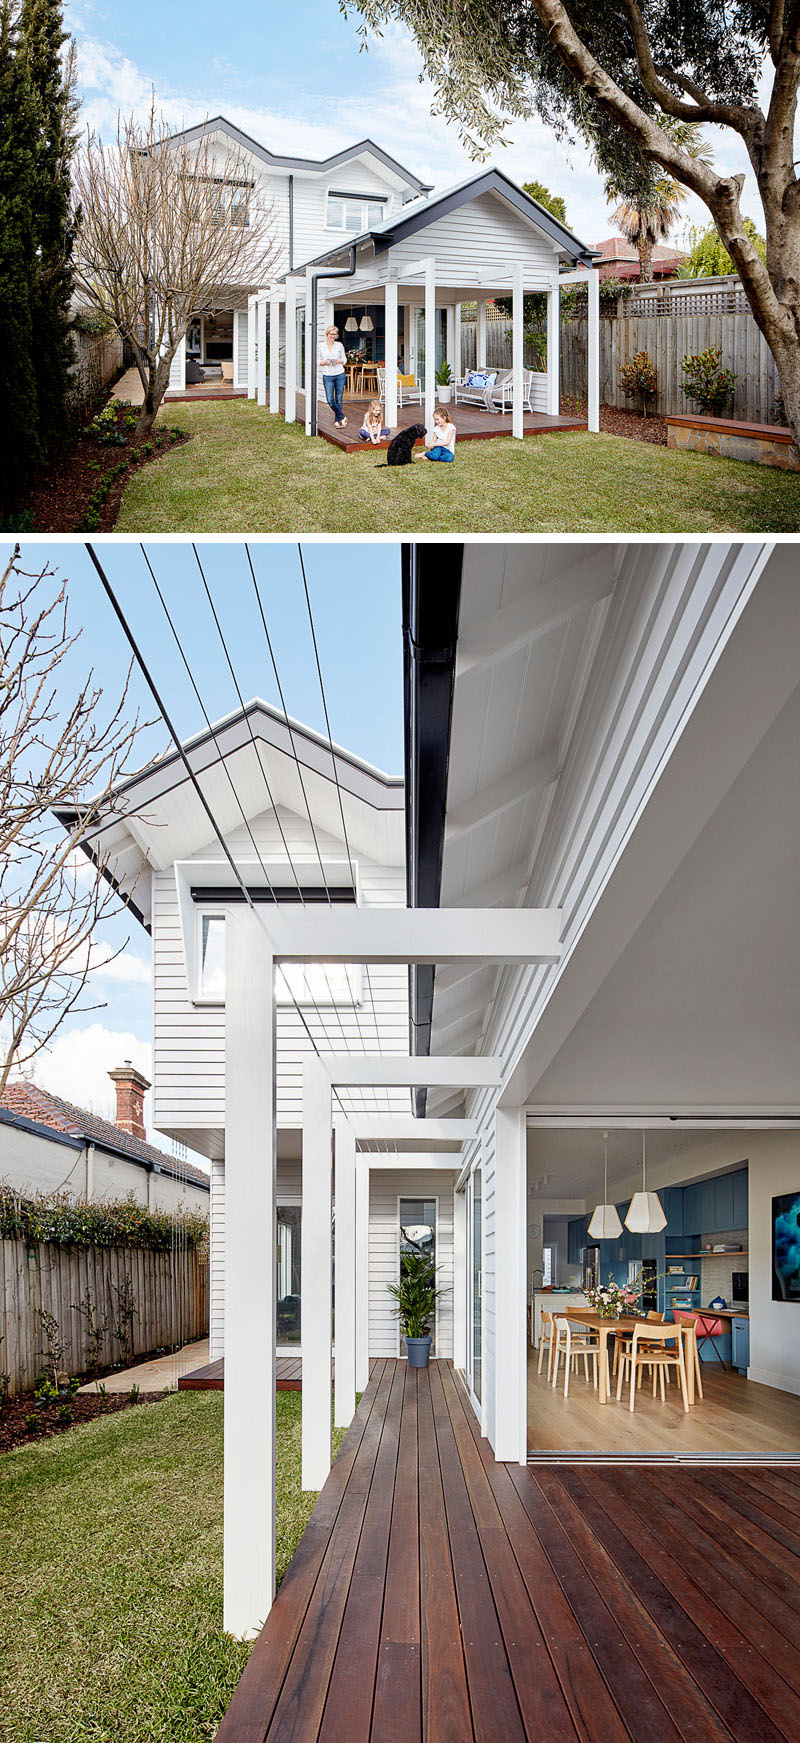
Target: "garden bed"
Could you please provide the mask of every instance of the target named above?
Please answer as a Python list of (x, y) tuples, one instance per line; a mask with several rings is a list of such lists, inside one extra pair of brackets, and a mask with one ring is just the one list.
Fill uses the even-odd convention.
[[(655, 413), (646, 417), (630, 409), (601, 404), (599, 412), (600, 428), (601, 433), (661, 446), (667, 446), (667, 435), (666, 418)], [(586, 402), (562, 397), (561, 406), (562, 413), (577, 409), (580, 414), (586, 416)]]
[(43, 471), (18, 509), (9, 531), (46, 533), (110, 531), (114, 528), (124, 488), (132, 474), (166, 451), (191, 439), (186, 431), (159, 421), (144, 441), (134, 435), (139, 410), (110, 398), (102, 411), (91, 419), (80, 433), (74, 445)]
[(55, 1403), (38, 1407), (32, 1392), (17, 1395), (7, 1399), (0, 1415), (0, 1455), (20, 1446), (52, 1438), (78, 1423), (84, 1423), (142, 1403), (154, 1402), (161, 1394), (138, 1394), (135, 1398), (127, 1393), (76, 1394), (65, 1407)]

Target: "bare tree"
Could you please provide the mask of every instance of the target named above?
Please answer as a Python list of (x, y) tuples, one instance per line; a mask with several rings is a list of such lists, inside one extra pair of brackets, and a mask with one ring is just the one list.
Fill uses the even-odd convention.
[(171, 363), (191, 319), (210, 304), (265, 284), (273, 272), (279, 257), (272, 207), (260, 194), (247, 153), (203, 126), (197, 138), (173, 135), (152, 107), (146, 125), (120, 116), (116, 145), (108, 147), (90, 133), (73, 171), (73, 197), (80, 219), (76, 249), (76, 278), (87, 300), (132, 346), (145, 394), (138, 430), (144, 434), (152, 425), (168, 384)]
[(59, 584), (49, 566), (32, 576), (21, 569), (18, 546), (0, 579), (0, 1092), (12, 1070), (25, 1065), (46, 1046), (68, 1013), (97, 1007), (84, 1003), (93, 971), (111, 959), (94, 937), (98, 922), (119, 903), (101, 861), (93, 867), (79, 852), (79, 842), (112, 802), (112, 787), (128, 769), (141, 722), (126, 717), (129, 670), (119, 701), (102, 711), (103, 694), (91, 670), (75, 692), (59, 695), (60, 680), (67, 677), (68, 657), (80, 636), (68, 630), (66, 582)]

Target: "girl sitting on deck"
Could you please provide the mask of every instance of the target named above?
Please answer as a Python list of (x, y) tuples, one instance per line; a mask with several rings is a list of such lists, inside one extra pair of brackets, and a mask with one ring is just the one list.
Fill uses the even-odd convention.
[(361, 439), (376, 445), (383, 439), (387, 439), (390, 434), (390, 430), (382, 425), (382, 408), (380, 400), (374, 398), (368, 405), (359, 434)]
[(424, 458), (433, 461), (453, 462), (456, 437), (456, 428), (445, 408), (437, 406), (433, 414), (432, 442), (427, 446)]

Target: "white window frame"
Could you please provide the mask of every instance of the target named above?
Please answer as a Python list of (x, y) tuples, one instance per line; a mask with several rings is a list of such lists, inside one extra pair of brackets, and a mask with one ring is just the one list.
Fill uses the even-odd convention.
[[(345, 191), (339, 192), (326, 188), (325, 199), (325, 230), (335, 234), (357, 234), (373, 227), (373, 223), (382, 222), (389, 213), (391, 205), (391, 196), (376, 195), (368, 197), (358, 194), (348, 195)], [(356, 227), (347, 224), (345, 207), (348, 203), (360, 206), (360, 221)], [(343, 209), (343, 220), (341, 224), (331, 222), (329, 214), (331, 200), (339, 201)], [(380, 219), (370, 220), (368, 213), (371, 206), (381, 207)]]
[[(302, 1196), (295, 1190), (288, 1192), (276, 1192), (276, 1273), (277, 1271), (277, 1210), (291, 1208), (299, 1209), (302, 1217)], [(276, 1324), (276, 1353), (289, 1355), (301, 1353), (302, 1349), (302, 1274), (301, 1276), (301, 1339), (299, 1344), (289, 1343), (281, 1343), (278, 1338)]]
[(203, 991), (203, 920), (208, 919), (221, 920), (224, 926), (226, 922), (226, 912), (215, 904), (198, 904), (196, 910), (196, 984), (193, 990), (193, 1002), (204, 1007), (215, 1007), (224, 1010), (225, 1000), (224, 991), (222, 996), (208, 994)]

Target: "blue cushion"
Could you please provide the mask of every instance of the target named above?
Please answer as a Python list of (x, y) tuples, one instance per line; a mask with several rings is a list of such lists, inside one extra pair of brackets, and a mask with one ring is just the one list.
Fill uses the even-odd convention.
[(466, 381), (465, 385), (469, 388), (483, 390), (493, 385), (496, 378), (496, 372), (470, 370), (467, 375)]

